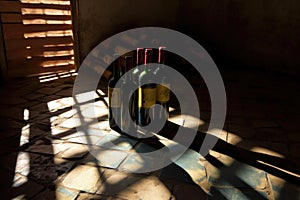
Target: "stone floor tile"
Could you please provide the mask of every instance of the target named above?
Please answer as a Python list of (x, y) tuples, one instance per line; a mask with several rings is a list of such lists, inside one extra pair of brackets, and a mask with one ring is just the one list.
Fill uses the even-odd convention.
[(253, 200), (251, 199), (259, 200), (267, 200), (272, 198), (264, 191), (262, 190), (256, 190), (252, 189), (244, 190), (246, 189), (239, 190), (235, 188), (231, 188), (215, 187), (211, 187), (208, 198), (210, 200), (228, 199), (233, 200)]
[(104, 104), (103, 100), (100, 100), (96, 101), (93, 99), (90, 100), (86, 99), (81, 99), (81, 101), (85, 100), (90, 101), (83, 104), (81, 104), (78, 106), (78, 110), (79, 108), (81, 112), (80, 112), (84, 117), (93, 118), (97, 117), (106, 116), (108, 115), (107, 106), (108, 105)]
[(54, 138), (60, 138), (58, 139), (65, 137), (69, 135), (76, 134), (77, 132), (77, 130), (75, 129), (65, 128), (57, 126), (53, 127), (51, 127), (51, 136)]
[(67, 138), (66, 140), (69, 142), (71, 142), (83, 144), (90, 145), (96, 145), (98, 141), (99, 142), (103, 137), (103, 136), (86, 135), (82, 135), (80, 136)]
[(35, 100), (40, 98), (46, 95), (38, 93), (33, 92), (35, 93), (30, 93), (26, 95), (23, 96), (24, 99), (29, 100)]
[[(207, 170), (209, 183), (215, 186), (222, 187), (228, 187), (245, 188), (264, 189), (268, 186), (267, 177), (265, 172), (261, 170), (245, 164), (235, 161), (233, 161), (230, 165), (226, 164), (226, 165), (227, 166), (215, 168), (217, 167), (208, 166), (211, 164), (206, 164), (205, 166)], [(222, 158), (222, 160), (224, 159), (226, 158)]]
[(253, 126), (256, 128), (278, 128), (279, 126), (276, 122), (269, 120), (256, 120), (253, 122)]
[(130, 153), (121, 165), (120, 164), (119, 170), (129, 172), (149, 172), (153, 171), (151, 169), (157, 170), (157, 167), (161, 165), (157, 163), (162, 161), (156, 161), (158, 160), (156, 157), (144, 155), (140, 155), (136, 153)]
[(54, 87), (58, 88), (63, 89), (73, 88), (73, 83), (66, 83), (59, 81), (55, 82), (56, 86)]
[(57, 126), (61, 128), (66, 128), (70, 129), (75, 128), (81, 125), (81, 120), (77, 118), (71, 118), (67, 119), (60, 123), (54, 124), (56, 125), (52, 124), (50, 125), (54, 126)]
[(74, 99), (70, 96), (68, 97), (66, 97), (53, 100), (48, 102), (47, 105), (49, 109), (49, 111), (53, 112), (63, 109), (67, 108), (71, 108), (74, 104)]
[(29, 175), (31, 168), (30, 170), (30, 165), (32, 161), (32, 159), (35, 159), (36, 157), (36, 155), (31, 154), (27, 152), (19, 152), (16, 158), (15, 163), (16, 161), (15, 172), (20, 174), (24, 176), (28, 176), (28, 173)]
[(50, 189), (48, 189), (35, 196), (32, 200), (54, 200), (52, 199), (59, 200), (75, 200), (79, 193), (79, 191), (69, 189), (59, 186), (54, 191)]
[(183, 125), (184, 124), (184, 120), (180, 115), (176, 115), (174, 116), (170, 116), (170, 118), (168, 120), (174, 123), (179, 125)]
[(52, 95), (61, 90), (61, 88), (46, 87), (42, 88), (36, 91), (38, 93), (44, 94), (47, 95)]
[(43, 124), (44, 126), (48, 126), (48, 129), (52, 128), (51, 127), (51, 116), (48, 115), (48, 113), (41, 113), (41, 117), (43, 117), (43, 119), (36, 119), (30, 120), (28, 121), (36, 124)]
[(59, 176), (58, 171), (57, 173), (56, 169), (54, 165), (48, 165), (50, 166), (45, 165), (47, 166), (31, 166), (31, 170), (29, 175), (28, 178), (35, 181), (36, 182), (40, 184), (44, 184), (47, 185), (55, 182)]
[(126, 199), (117, 197), (113, 197), (104, 195), (98, 195), (86, 193), (80, 193), (78, 197), (77, 196), (76, 200), (85, 200), (89, 199), (96, 200), (129, 200), (131, 199)]
[(27, 148), (25, 150), (29, 152), (39, 153), (44, 154), (55, 155), (66, 150), (67, 148), (64, 144), (60, 143), (56, 144), (52, 143), (52, 141), (47, 139), (40, 139), (36, 141)]
[(91, 107), (93, 107), (93, 103), (91, 102), (94, 102), (97, 97), (99, 97), (99, 95), (94, 91), (85, 91), (83, 92), (78, 94), (78, 93), (74, 96), (75, 100), (79, 103), (80, 103), (84, 106)]
[(36, 106), (41, 103), (40, 101), (36, 100), (27, 100), (27, 101), (21, 104), (18, 104), (18, 107), (22, 108), (26, 108), (30, 110), (31, 110), (32, 107)]
[(20, 142), (21, 140), (23, 144), (28, 143), (29, 141), (31, 142), (38, 139), (39, 138), (46, 136), (50, 133), (49, 132), (48, 130), (43, 130), (41, 126), (33, 123), (31, 124), (29, 126), (29, 124), (23, 127), (21, 133), (21, 137)]
[(171, 193), (167, 188), (160, 180), (155, 177), (151, 176), (141, 176), (131, 175), (124, 173), (116, 173), (109, 177), (102, 185), (97, 191), (97, 194), (102, 194), (110, 196), (114, 196), (127, 199), (133, 200), (137, 200), (141, 199), (146, 200), (150, 200), (154, 199), (161, 200), (169, 200), (171, 197)]
[(245, 125), (246, 124), (246, 120), (243, 118), (242, 117), (230, 116), (231, 117), (226, 117), (225, 122), (227, 124), (241, 125)]
[(99, 142), (96, 143), (96, 145), (101, 147), (104, 148), (120, 150), (129, 150), (133, 148), (133, 147), (137, 142), (138, 141), (125, 137), (121, 137), (113, 135), (106, 135), (106, 136), (102, 138)]
[(72, 96), (73, 90), (72, 88), (68, 89), (64, 89), (56, 93), (56, 95), (63, 96), (63, 97), (67, 97)]
[(265, 141), (257, 140), (242, 140), (240, 143), (236, 144), (239, 147), (251, 150), (251, 151), (263, 153), (271, 155), (275, 155), (277, 156), (279, 155), (281, 157), (290, 153), (289, 150), (288, 146), (286, 143), (278, 142)]
[[(53, 150), (53, 147), (50, 145), (46, 144), (45, 145), (43, 141), (40, 140), (36, 141), (36, 142), (32, 144), (26, 149), (25, 150), (29, 152), (39, 153), (46, 154), (54, 155), (55, 154)], [(56, 153), (58, 153), (57, 151)]]
[(206, 171), (204, 166), (202, 162), (200, 162), (200, 158), (203, 157), (198, 153), (192, 150), (187, 150), (179, 159), (175, 161), (175, 165), (176, 164), (186, 171), (192, 178), (194, 182), (200, 185), (201, 184), (206, 181)]
[(152, 152), (157, 150), (157, 148), (155, 148), (146, 144), (142, 142), (138, 143), (134, 148), (134, 151), (138, 153), (147, 153)]
[(284, 131), (284, 134), (286, 134), (288, 138), (289, 142), (291, 142), (295, 143), (300, 142), (300, 131)]
[(43, 87), (45, 87), (41, 84), (37, 84), (37, 80), (31, 79), (30, 78), (28, 79), (19, 80), (21, 81), (19, 84), (19, 85), (18, 89), (23, 90), (23, 89), (29, 91), (35, 91)]
[[(135, 147), (135, 151), (131, 152), (121, 165), (120, 164), (119, 170), (123, 171), (134, 172), (144, 172), (146, 173), (151, 172), (154, 170), (160, 169), (166, 165), (165, 163), (167, 158), (166, 157), (166, 152), (164, 151), (159, 151), (158, 150), (156, 154), (151, 154), (152, 151), (153, 153), (155, 149), (145, 144), (141, 143)], [(150, 154), (151, 155), (147, 155), (149, 152)]]
[(82, 116), (83, 117), (88, 118), (92, 118), (92, 119), (101, 117), (109, 115), (108, 114), (107, 109), (106, 109), (102, 107), (93, 106), (88, 108), (87, 108), (81, 111), (80, 113)]
[(87, 165), (98, 166), (98, 161), (95, 157), (95, 156), (90, 153), (92, 152), (89, 152), (84, 158), (79, 161), (79, 164), (83, 165)]
[(78, 137), (89, 136), (95, 136), (102, 137), (107, 135), (110, 134), (106, 132), (101, 130), (93, 129), (87, 129), (83, 131), (74, 130), (76, 131), (69, 134), (64, 135), (66, 136), (61, 137), (61, 139), (65, 140)]
[[(53, 183), (58, 177), (58, 175), (67, 171), (72, 167), (72, 163), (71, 162), (59, 163), (62, 165), (58, 166), (55, 161), (55, 158), (51, 156), (47, 156), (35, 154), (28, 154), (28, 163), (23, 163), (23, 165), (26, 169), (27, 166), (30, 171), (29, 170), (28, 177), (32, 180), (33, 180), (38, 183), (45, 184)], [(24, 170), (20, 172), (18, 172), (24, 174)]]
[(254, 132), (255, 134), (254, 128), (252, 126), (242, 125), (230, 124), (228, 127), (228, 132), (229, 132), (243, 138), (249, 139), (247, 138), (253, 138), (254, 136)]
[(63, 181), (61, 182), (62, 186), (64, 186), (68, 188), (87, 192), (91, 193), (95, 193), (97, 190), (101, 175), (101, 171), (96, 167), (88, 165), (80, 165), (76, 167), (66, 175)]
[(128, 173), (109, 168), (99, 167), (100, 170), (102, 174), (101, 179), (102, 184), (104, 182), (110, 177), (115, 174), (119, 174), (123, 175), (130, 174)]
[[(254, 105), (253, 106), (253, 102), (251, 102), (250, 107), (248, 103), (245, 103), (245, 113), (247, 113), (246, 117), (248, 118), (244, 120), (247, 121), (251, 121), (253, 119), (265, 119), (266, 117), (266, 115), (262, 110), (261, 108), (259, 112), (257, 109), (259, 108)], [(257, 108), (255, 109), (253, 111), (253, 108)]]
[(228, 132), (224, 130), (218, 129), (214, 129), (214, 128), (210, 130), (209, 129), (208, 133), (217, 137), (225, 141), (227, 140)]
[(119, 132), (113, 131), (106, 131), (106, 126), (104, 126), (102, 127), (100, 122), (97, 124), (99, 124), (99, 128), (98, 129), (88, 128), (86, 131), (88, 134), (93, 135), (101, 136), (110, 135), (120, 136), (122, 134), (117, 133)]
[(227, 107), (230, 112), (229, 111), (228, 116), (233, 117), (242, 117), (244, 115), (244, 111), (242, 105), (239, 103), (241, 102), (239, 102), (234, 99), (232, 99), (229, 103), (228, 101)]
[(287, 142), (288, 138), (289, 137), (283, 137), (284, 133), (281, 129), (277, 128), (258, 128), (256, 129), (255, 130), (255, 139), (258, 140), (264, 141), (279, 142)]
[(19, 176), (15, 181), (13, 187), (8, 191), (4, 191), (2, 192), (0, 188), (1, 194), (1, 198), (4, 199), (29, 199), (33, 197), (39, 193), (44, 189), (44, 186), (33, 181), (27, 178), (26, 176), (18, 175)]
[(300, 189), (299, 185), (296, 185), (288, 182), (282, 179), (277, 177), (270, 174), (268, 174), (268, 179), (269, 179), (272, 191), (272, 193), (274, 200), (289, 199), (300, 199)]
[(87, 164), (98, 165), (103, 167), (112, 168), (116, 169), (125, 158), (127, 157), (128, 153), (123, 151), (113, 150), (109, 150), (97, 147), (92, 147), (90, 150), (91, 153), (84, 159), (80, 162)]
[(121, 136), (121, 134), (111, 129), (109, 126), (108, 120), (102, 120), (104, 121), (100, 121), (96, 123), (92, 123), (94, 124), (89, 125), (89, 129), (90, 129), (99, 130), (97, 131), (101, 130), (101, 132), (105, 133), (110, 135)]
[(199, 125), (203, 124), (205, 122), (203, 121), (202, 120), (195, 117), (194, 117), (187, 115), (182, 115), (179, 117), (183, 120), (176, 120), (178, 124), (185, 127), (194, 129), (198, 130)]
[(191, 176), (183, 169), (177, 165), (173, 163), (166, 166), (160, 170), (159, 171), (158, 173), (154, 172), (150, 174), (152, 174), (158, 177), (159, 177), (160, 180), (165, 183), (165, 184), (171, 191), (174, 186), (174, 185), (181, 184), (195, 184), (195, 182), (193, 181)]
[(180, 183), (182, 184), (176, 184), (173, 189), (172, 191), (172, 195), (175, 196), (171, 199), (181, 200), (182, 199), (195, 200), (206, 199), (208, 198), (208, 194), (202, 190), (202, 188), (198, 186), (199, 185)]
[(15, 174), (12, 187), (18, 187), (26, 183), (27, 181), (28, 183), (28, 178), (26, 174), (26, 176), (21, 174), (17, 172), (16, 174), (15, 172)]
[(50, 133), (51, 128), (49, 124), (43, 124), (41, 123), (37, 122), (35, 123), (31, 123), (32, 126), (44, 131), (49, 131)]
[(46, 103), (47, 104), (49, 102), (57, 100), (63, 98), (61, 96), (50, 94), (52, 95), (46, 95), (38, 99), (36, 99), (40, 102)]
[(79, 144), (75, 144), (69, 143), (70, 144), (64, 143), (63, 145), (70, 147), (68, 148), (64, 151), (61, 154), (61, 158), (66, 159), (80, 159), (84, 157), (88, 152), (88, 146)]
[(77, 112), (77, 110), (75, 109), (69, 109), (64, 112), (58, 115), (59, 117), (66, 118), (70, 118), (76, 114)]
[(62, 117), (56, 116), (51, 116), (50, 119), (46, 119), (50, 121), (48, 122), (50, 122), (52, 127), (57, 126), (61, 124), (66, 120), (68, 119)]
[(74, 162), (69, 161), (61, 159), (55, 158), (52, 156), (41, 155), (24, 152), (20, 152), (17, 158), (17, 163), (15, 171), (19, 174), (23, 176), (28, 176), (30, 179), (36, 181), (34, 182), (45, 184), (53, 182), (58, 178), (58, 176), (70, 170), (70, 169), (74, 164)]
[(241, 142), (243, 139), (238, 135), (228, 132), (227, 141), (229, 143), (235, 145)]
[(299, 152), (300, 146), (300, 142), (296, 143), (291, 143), (290, 146), (290, 152), (293, 157), (295, 157), (299, 159), (300, 157)]
[(37, 111), (40, 113), (48, 113), (49, 111), (49, 110), (46, 104), (44, 103), (41, 103), (37, 104), (33, 106), (30, 107), (30, 110)]
[(91, 119), (86, 118), (82, 119), (76, 117), (72, 117), (72, 118), (67, 119), (62, 122), (62, 123), (56, 125), (63, 128), (70, 128), (68, 129), (75, 128), (81, 126), (86, 126), (93, 120)]
[(27, 121), (31, 122), (35, 122), (40, 123), (41, 120), (48, 119), (50, 122), (51, 114), (47, 112), (48, 113), (41, 113), (40, 111), (36, 111), (32, 110), (29, 109), (29, 120)]

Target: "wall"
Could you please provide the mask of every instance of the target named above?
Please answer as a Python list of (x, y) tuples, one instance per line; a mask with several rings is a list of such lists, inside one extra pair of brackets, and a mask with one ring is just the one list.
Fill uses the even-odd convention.
[(147, 26), (156, 26), (172, 28), (173, 29), (177, 27), (177, 21), (179, 5), (179, 0), (163, 0), (165, 1), (157, 0), (147, 1), (143, 0), (139, 1), (133, 0), (112, 0), (108, 1), (88, 0), (88, 4), (86, 0), (79, 0), (77, 5), (78, 9), (78, 18), (79, 20), (77, 25), (79, 29), (78, 39), (80, 43), (79, 48), (79, 52), (81, 61), (88, 54), (90, 50), (98, 44), (98, 43), (115, 34), (132, 28)]
[(120, 1), (114, 0), (108, 1), (88, 0), (90, 1), (78, 0), (78, 7), (79, 19), (78, 23), (79, 31), (80, 53), (81, 61), (93, 47), (101, 41), (110, 36), (121, 31), (131, 28), (145, 26), (159, 26), (171, 28), (179, 30), (187, 34), (200, 42), (212, 56), (219, 66), (225, 63), (226, 67), (235, 66), (242, 66), (258, 67), (266, 69), (270, 69), (295, 75), (299, 71), (300, 57), (298, 54), (300, 46), (300, 4), (298, 0), (281, 1), (279, 0), (266, 1), (256, 0), (251, 1), (233, 0), (164, 0), (145, 1), (125, 0)]
[(6, 80), (7, 78), (7, 68), (6, 59), (5, 50), (4, 39), (2, 27), (2, 21), (0, 18), (0, 84)]
[(241, 64), (251, 66), (256, 66), (288, 73), (300, 72), (299, 68), (300, 60), (299, 52), (300, 46), (300, 2), (296, 0), (283, 1), (277, 0), (267, 1), (255, 0), (251, 1), (233, 0), (225, 0), (221, 1), (213, 0), (189, 0), (187, 5), (183, 3), (181, 15), (184, 30), (187, 34), (191, 35), (201, 42), (206, 46), (208, 51), (217, 56), (217, 60), (228, 61), (232, 64)]

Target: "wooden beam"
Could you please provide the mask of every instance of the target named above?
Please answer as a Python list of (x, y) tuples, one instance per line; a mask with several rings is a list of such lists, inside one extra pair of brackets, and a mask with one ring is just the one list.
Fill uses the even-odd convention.
[(39, 4), (31, 3), (22, 3), (21, 6), (23, 8), (31, 8), (46, 9), (50, 9), (65, 10), (70, 10), (70, 6), (68, 5), (51, 4), (46, 4), (42, 3), (44, 4), (38, 3)]
[(18, 24), (3, 24), (3, 28), (4, 36), (5, 39), (19, 39), (24, 38), (24, 34), (30, 34), (44, 32), (56, 31), (64, 33), (64, 31), (72, 30), (72, 25), (70, 24), (32, 24), (28, 25)]

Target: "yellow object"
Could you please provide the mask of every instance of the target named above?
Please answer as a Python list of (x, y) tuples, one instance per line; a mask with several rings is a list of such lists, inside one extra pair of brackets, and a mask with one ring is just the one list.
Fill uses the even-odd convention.
[(157, 84), (156, 95), (156, 100), (159, 102), (168, 102), (170, 98), (170, 91), (169, 87), (171, 86), (167, 85), (163, 85)]
[(155, 104), (156, 102), (156, 88), (139, 88), (139, 93), (138, 97), (139, 95), (138, 107), (149, 108)]

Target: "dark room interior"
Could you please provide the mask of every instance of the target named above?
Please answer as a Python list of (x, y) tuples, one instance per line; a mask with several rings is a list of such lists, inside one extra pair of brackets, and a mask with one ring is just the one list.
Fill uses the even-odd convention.
[[(300, 2), (296, 0), (279, 1), (201, 0), (121, 0), (102, 1), (94, 0), (0, 0), (0, 132), (0, 199), (99, 200), (197, 200), (205, 199), (252, 200), (300, 200), (300, 128), (299, 124), (300, 118)], [(118, 88), (117, 79), (124, 85), (130, 85), (137, 88), (129, 90)], [(177, 73), (188, 86), (172, 72)]]

